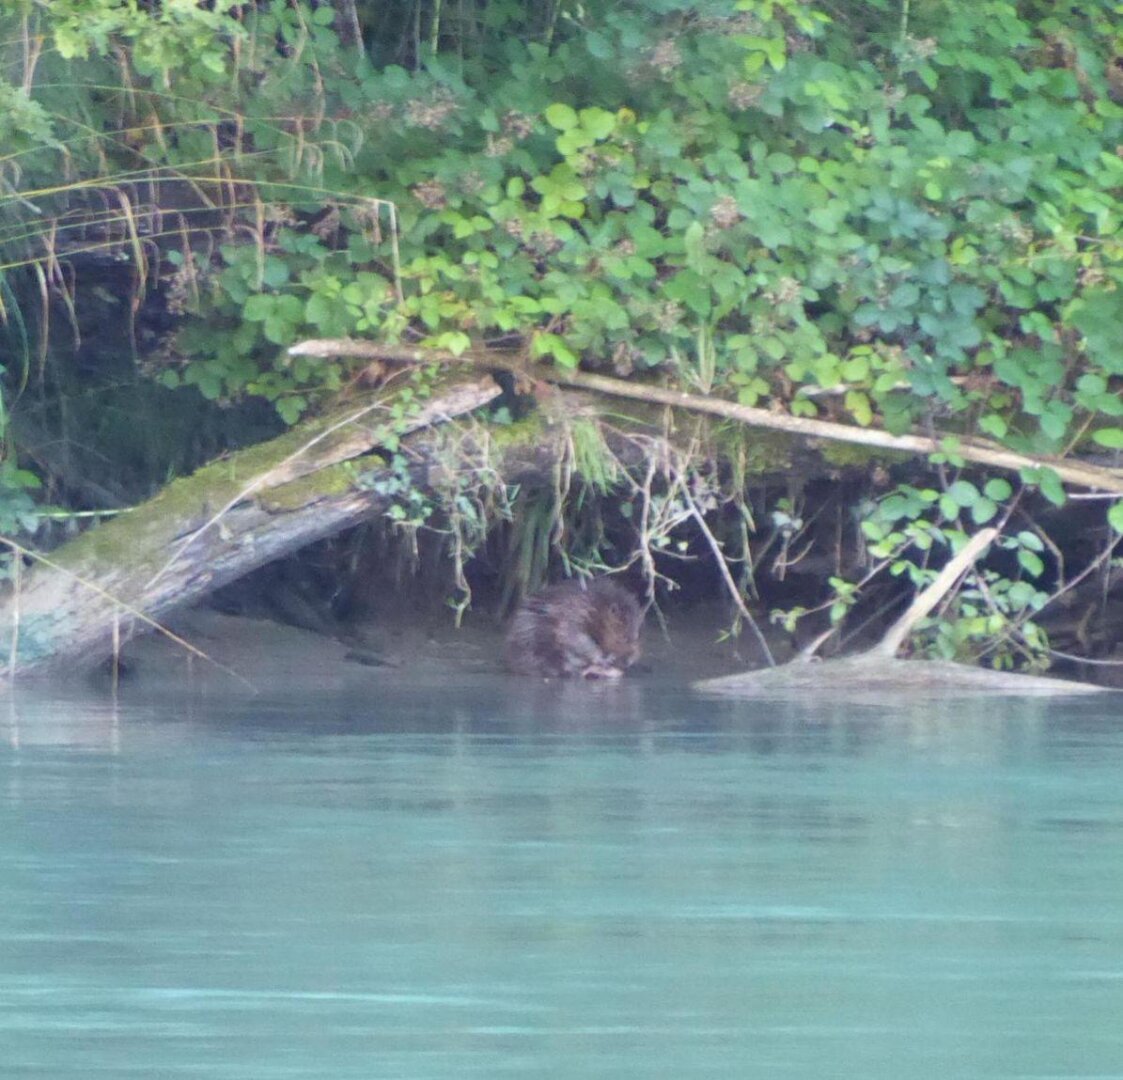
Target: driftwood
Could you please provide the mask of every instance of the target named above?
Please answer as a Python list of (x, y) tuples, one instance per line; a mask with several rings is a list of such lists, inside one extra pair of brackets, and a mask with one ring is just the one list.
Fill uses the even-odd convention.
[(951, 662), (900, 660), (895, 656), (913, 627), (930, 613), (998, 535), (997, 529), (981, 529), (949, 562), (872, 649), (852, 657), (820, 662), (807, 655), (783, 666), (697, 682), (695, 688), (709, 694), (750, 698), (776, 698), (828, 696), (832, 699), (893, 705), (907, 698), (956, 695), (1061, 695), (1105, 692), (1103, 687), (1051, 678), (988, 670)]
[(357, 523), (386, 508), (387, 498), (370, 485), (356, 486), (355, 472), (380, 473), (386, 462), (373, 452), (389, 439), (414, 435), (413, 454), (424, 462), (426, 430), (451, 418), (469, 413), (499, 395), (500, 389), (491, 377), (480, 376), (444, 386), (405, 419), (389, 420), (394, 394), (300, 425), (279, 438), (233, 455), (172, 483), (150, 501), (78, 537), (18, 575), (0, 611), (0, 626), (8, 632), (3, 647), (9, 677), (95, 661), (107, 655), (122, 635), (141, 622), (151, 625), (172, 611), (273, 560)]

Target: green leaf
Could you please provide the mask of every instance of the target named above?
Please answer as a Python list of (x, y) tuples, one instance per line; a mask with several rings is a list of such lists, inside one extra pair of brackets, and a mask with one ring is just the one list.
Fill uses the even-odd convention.
[(1045, 568), (1043, 560), (1036, 554), (1022, 547), (1017, 554), (1017, 558), (1020, 565), (1033, 577), (1038, 577), (1043, 573)]
[(1089, 355), (1111, 374), (1123, 374), (1123, 321), (1120, 317), (1121, 294), (1116, 288), (1086, 289), (1082, 296), (1073, 302), (1070, 320), (1084, 336)]
[(266, 257), (262, 277), (263, 283), (272, 288), (277, 288), (288, 282), (290, 275), (290, 269), (288, 263), (280, 258), (271, 255)]
[(543, 332), (535, 335), (531, 343), (531, 355), (537, 358), (548, 356), (561, 366), (570, 369), (577, 368), (579, 357), (569, 348), (563, 338), (553, 333)]
[(568, 131), (578, 126), (579, 121), (577, 112), (568, 104), (560, 103), (553, 103), (545, 109), (545, 118), (551, 126), (561, 131)]
[(863, 391), (853, 390), (848, 390), (845, 395), (844, 402), (845, 406), (860, 426), (867, 427), (872, 422), (873, 414), (868, 396)]
[(967, 508), (974, 506), (981, 496), (977, 488), (971, 481), (957, 480), (950, 485), (947, 493), (955, 502), (958, 507)]
[(1055, 471), (1047, 467), (1036, 467), (1021, 470), (1022, 479), (1028, 484), (1037, 486), (1045, 498), (1057, 506), (1063, 506), (1067, 498), (1063, 484)]
[(249, 321), (261, 322), (268, 318), (273, 312), (276, 305), (276, 297), (270, 294), (258, 293), (248, 297), (243, 307), (243, 318)]
[(1063, 506), (1068, 499), (1062, 482), (1057, 474), (1052, 469), (1046, 469), (1042, 478), (1040, 488), (1043, 495), (1052, 503), (1057, 506)]
[(1107, 515), (1107, 519), (1112, 528), (1119, 534), (1123, 534), (1123, 499), (1113, 504), (1109, 509)]
[(1001, 439), (1005, 437), (1008, 431), (1008, 425), (1005, 419), (996, 414), (987, 414), (980, 418), (979, 423), (979, 428), (986, 433), (997, 439)]
[(279, 397), (275, 403), (276, 410), (286, 424), (291, 425), (297, 423), (307, 406), (307, 400), (301, 395)]
[(436, 348), (446, 350), (454, 356), (461, 356), (471, 345), (471, 339), (466, 333), (459, 331), (450, 331), (438, 336), (434, 344)]
[(1092, 437), (1093, 441), (1100, 445), (1113, 450), (1123, 449), (1123, 428), (1101, 428), (1092, 433)]
[(977, 524), (982, 525), (994, 518), (998, 511), (997, 505), (990, 499), (985, 497), (980, 497), (971, 507), (971, 516), (973, 521)]
[(697, 269), (702, 269), (700, 265), (705, 256), (705, 229), (701, 222), (695, 221), (688, 226), (683, 234), (683, 243), (687, 259), (687, 263)]
[(704, 317), (709, 315), (711, 308), (711, 292), (706, 279), (692, 269), (684, 269), (663, 284), (663, 291), (668, 298), (680, 301), (685, 304), (696, 314)]
[(617, 118), (615, 114), (604, 109), (594, 107), (582, 109), (579, 114), (580, 124), (594, 140), (601, 141), (605, 139), (612, 133), (616, 126)]
[(985, 483), (984, 490), (986, 496), (991, 499), (1000, 502), (1010, 497), (1013, 491), (1012, 485), (1004, 479), (1000, 478), (992, 478)]

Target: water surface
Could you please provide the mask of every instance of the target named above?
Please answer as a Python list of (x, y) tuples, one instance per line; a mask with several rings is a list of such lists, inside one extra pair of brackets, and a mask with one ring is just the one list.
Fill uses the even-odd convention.
[(1123, 740), (1119, 698), (894, 704), (864, 708), (707, 700), (654, 682), (590, 687), (479, 677), (423, 690), (391, 685), (360, 694), (287, 686), (255, 698), (189, 693), (49, 697), (25, 694), (0, 704), (0, 1068), (3, 1078), (207, 1078), (235, 1080), (503, 1077), (778, 1077), (821, 1078), (1123, 1077)]

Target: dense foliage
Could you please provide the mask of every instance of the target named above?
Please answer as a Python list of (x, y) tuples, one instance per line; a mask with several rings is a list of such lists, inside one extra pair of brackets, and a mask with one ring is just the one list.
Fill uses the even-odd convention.
[[(1120, 6), (1110, 2), (735, 0), (587, 0), (376, 3), (4, 0), (0, 94), (0, 289), (9, 348), (8, 401), (40, 363), (63, 364), (56, 349), (87, 305), (106, 305), (125, 324), (159, 308), (175, 318), (141, 362), (136, 376), (224, 403), (257, 396), (291, 423), (354, 375), (345, 365), (285, 358), (284, 346), (307, 336), (417, 340), (455, 350), (517, 334), (537, 356), (641, 379), (655, 375), (700, 392), (863, 425), (976, 432), (1033, 455), (1123, 448), (1123, 57)], [(865, 530), (877, 553), (887, 556), (996, 517), (1017, 493), (1017, 484), (958, 475), (954, 444), (947, 446), (941, 487), (897, 491), (870, 509)], [(129, 268), (129, 287), (99, 297), (97, 284), (108, 260)], [(8, 460), (0, 477), (17, 512), (30, 509), (13, 495), (33, 479)], [(1039, 538), (1011, 540), (1026, 574), (1041, 570)], [(1047, 469), (1021, 478), (1058, 504), (1066, 493)], [(1013, 610), (1037, 602), (1036, 589), (1017, 582)], [(1123, 508), (1116, 502), (1109, 520), (1123, 532)]]

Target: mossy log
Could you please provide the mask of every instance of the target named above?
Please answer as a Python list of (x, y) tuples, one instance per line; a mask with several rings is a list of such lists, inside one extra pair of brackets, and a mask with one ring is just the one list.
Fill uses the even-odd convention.
[(430, 397), (404, 409), (393, 392), (300, 425), (274, 440), (240, 451), (173, 482), (151, 500), (75, 538), (46, 557), (26, 552), (32, 563), (15, 576), (0, 607), (1, 642), (8, 678), (97, 662), (107, 656), (120, 635), (155, 625), (172, 611), (273, 560), (355, 524), (385, 508), (387, 498), (375, 484), (356, 485), (356, 474), (385, 469), (385, 457), (374, 453), (380, 446), (409, 437), (418, 460), (424, 461), (433, 426), (481, 407), (500, 394), (500, 387), (488, 376), (446, 380)]

